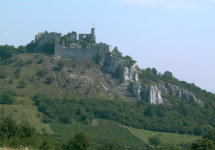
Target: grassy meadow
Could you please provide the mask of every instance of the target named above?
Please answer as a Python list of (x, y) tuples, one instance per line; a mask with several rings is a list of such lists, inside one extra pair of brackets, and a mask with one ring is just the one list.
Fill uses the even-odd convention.
[(171, 133), (159, 132), (147, 130), (142, 129), (138, 129), (130, 127), (129, 126), (129, 130), (135, 135), (140, 138), (147, 143), (148, 143), (148, 138), (152, 137), (152, 136), (156, 135), (160, 136), (162, 140), (162, 144), (175, 145), (180, 145), (182, 143), (191, 143), (196, 140), (198, 140), (202, 138), (201, 136), (189, 135), (177, 134)]
[(147, 144), (139, 138), (137, 137), (133, 134), (124, 126), (118, 123), (112, 121), (104, 120), (100, 120), (94, 119), (91, 125), (87, 125), (69, 124), (51, 123), (51, 127), (55, 134), (55, 140), (62, 140), (66, 142), (68, 138), (75, 134), (77, 132), (83, 132), (88, 135), (93, 143), (92, 142), (92, 147), (97, 148), (95, 147), (99, 147), (104, 143), (109, 141), (114, 143), (121, 144), (127, 146), (133, 146), (142, 147)]

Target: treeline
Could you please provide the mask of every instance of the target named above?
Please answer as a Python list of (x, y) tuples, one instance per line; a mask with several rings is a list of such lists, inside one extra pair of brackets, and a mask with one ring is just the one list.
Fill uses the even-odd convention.
[[(168, 71), (164, 72), (164, 74), (159, 73), (156, 68), (149, 68), (145, 69), (141, 69), (139, 75), (139, 81), (140, 81), (142, 85), (151, 84), (153, 84), (153, 82), (160, 83), (163, 81), (170, 84), (177, 85), (180, 89), (183, 88), (194, 94), (198, 99), (202, 99), (205, 103), (206, 104), (205, 108), (207, 108), (211, 110), (215, 110), (215, 94), (212, 94), (212, 93), (198, 87), (193, 83), (188, 83), (185, 81), (181, 81), (174, 77), (172, 73), (173, 72)], [(211, 123), (215, 121), (213, 118)], [(215, 124), (212, 125), (215, 126)]]
[[(66, 143), (58, 142), (54, 142), (52, 138), (47, 133), (41, 134), (36, 132), (35, 128), (31, 126), (28, 124), (23, 124), (17, 125), (10, 115), (10, 117), (0, 118), (3, 121), (0, 121), (0, 147), (6, 146), (8, 147), (17, 148), (28, 147), (43, 150), (86, 150), (91, 147), (90, 146), (92, 143), (88, 136), (84, 133), (80, 132), (78, 132), (73, 136), (70, 137)], [(98, 149), (101, 150), (116, 150), (119, 148), (112, 143), (105, 143)], [(124, 147), (121, 148), (124, 149)]]
[(211, 128), (211, 126), (215, 127), (213, 121), (214, 115), (214, 111), (210, 109), (200, 107), (199, 105), (195, 103), (191, 104), (181, 98), (180, 102), (176, 97), (171, 96), (167, 98), (174, 100), (176, 103), (171, 106), (155, 105), (151, 105), (144, 101), (132, 102), (127, 102), (115, 100), (115, 101), (106, 100), (90, 99), (85, 99), (77, 100), (73, 98), (71, 99), (63, 98), (65, 99), (53, 99), (39, 93), (34, 95), (32, 99), (38, 107), (39, 111), (47, 115), (43, 121), (48, 122), (55, 120), (65, 123), (70, 124), (74, 122), (80, 122), (84, 124), (89, 124), (93, 118), (107, 119), (116, 121), (127, 126), (131, 126), (135, 128), (141, 128), (149, 130), (165, 132), (170, 132), (183, 134), (187, 134), (202, 135), (206, 131)]

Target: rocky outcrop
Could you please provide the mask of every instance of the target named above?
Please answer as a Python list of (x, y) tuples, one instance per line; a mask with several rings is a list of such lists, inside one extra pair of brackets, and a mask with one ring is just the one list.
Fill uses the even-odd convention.
[(169, 93), (168, 89), (164, 86), (163, 85), (159, 85), (157, 86), (159, 90), (160, 90), (163, 95), (165, 95), (169, 94)]
[(204, 106), (205, 106), (205, 104), (201, 99), (197, 99), (194, 94), (184, 89), (179, 89), (179, 87), (175, 85), (170, 85), (168, 82), (167, 86), (170, 91), (170, 95), (171, 94), (178, 97), (179, 99), (183, 98), (187, 101), (192, 102), (197, 102), (199, 105)]
[[(129, 64), (126, 60), (116, 57), (114, 57), (110, 55), (105, 55), (103, 59), (99, 63), (101, 66), (102, 64), (102, 70), (106, 73), (112, 74), (114, 77), (120, 81), (122, 85), (126, 86), (130, 85), (130, 82), (134, 81), (138, 81), (138, 67), (136, 62), (133, 66), (129, 66)], [(126, 66), (128, 67), (125, 67)]]
[(163, 100), (161, 96), (161, 92), (156, 85), (145, 85), (143, 88), (143, 99), (147, 100), (150, 104), (163, 104)]
[(141, 99), (140, 94), (141, 87), (140, 84), (141, 83), (135, 82), (132, 87), (133, 92), (136, 99), (140, 100)]
[(171, 94), (178, 97), (180, 100), (181, 96), (181, 91), (178, 86), (172, 85), (171, 86), (168, 82), (167, 86), (169, 90), (170, 94)]

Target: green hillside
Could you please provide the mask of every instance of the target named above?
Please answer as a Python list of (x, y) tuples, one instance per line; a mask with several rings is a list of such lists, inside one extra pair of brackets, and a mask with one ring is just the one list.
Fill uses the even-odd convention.
[[(183, 99), (179, 100), (175, 96), (167, 95), (162, 95), (163, 98), (167, 98), (173, 104), (169, 105), (152, 105), (143, 100), (139, 101), (135, 101), (130, 92), (131, 88), (126, 91), (120, 91), (115, 87), (106, 82), (115, 78), (110, 74), (106, 74), (101, 71), (101, 66), (96, 63), (92, 60), (82, 59), (78, 60), (62, 59), (49, 55), (37, 53), (26, 53), (13, 56), (6, 59), (0, 60), (0, 120), (4, 120), (6, 116), (11, 116), (19, 124), (27, 124), (34, 127), (41, 137), (48, 136), (52, 138), (56, 143), (65, 144), (70, 136), (79, 131), (87, 134), (92, 142), (91, 148), (98, 148), (108, 142), (114, 143), (118, 148), (127, 147), (125, 148), (143, 147), (148, 148), (148, 138), (158, 134), (162, 139), (162, 144), (167, 144), (182, 145), (200, 139), (204, 132), (215, 127), (215, 120), (214, 116), (215, 106), (215, 95), (200, 88), (194, 84), (190, 84), (184, 81), (179, 81), (177, 78), (173, 77), (171, 72), (167, 72), (162, 75), (158, 74), (155, 68), (140, 69), (139, 80), (141, 85), (152, 84), (156, 84), (166, 85), (166, 83), (170, 83), (186, 89), (195, 94), (197, 98), (201, 98), (205, 102), (206, 106), (202, 107), (195, 103), (190, 103)], [(168, 75), (172, 75), (170, 79)]]

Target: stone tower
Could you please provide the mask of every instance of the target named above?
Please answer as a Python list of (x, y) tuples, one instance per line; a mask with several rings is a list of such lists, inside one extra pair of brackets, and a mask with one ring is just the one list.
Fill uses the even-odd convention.
[(95, 41), (96, 44), (96, 42), (95, 29), (96, 28), (91, 28), (91, 41)]

